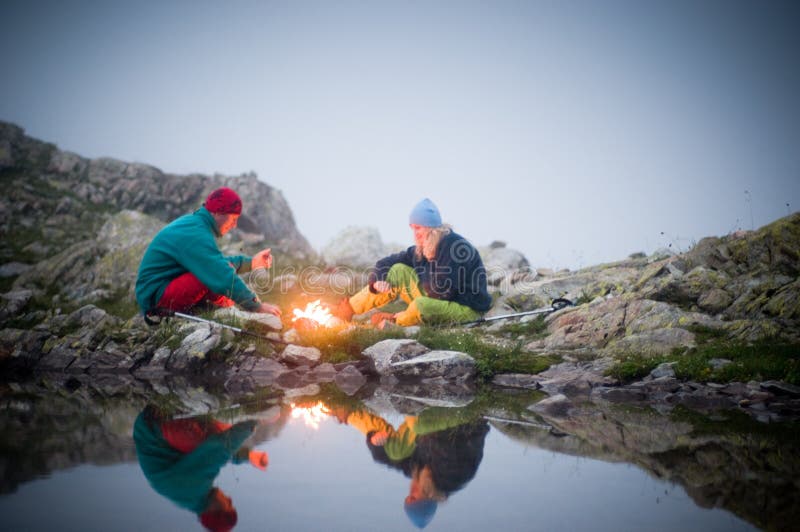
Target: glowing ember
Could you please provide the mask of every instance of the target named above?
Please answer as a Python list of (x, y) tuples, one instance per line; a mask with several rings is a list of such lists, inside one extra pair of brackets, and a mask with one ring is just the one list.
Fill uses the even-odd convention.
[(318, 429), (320, 423), (330, 412), (329, 408), (322, 402), (319, 402), (314, 405), (309, 407), (299, 407), (292, 403), (291, 406), (291, 415), (292, 419), (303, 418), (305, 425), (314, 429)]
[(320, 299), (307, 304), (305, 310), (295, 309), (293, 311), (294, 316), (291, 321), (295, 322), (301, 319), (306, 319), (311, 320), (322, 326), (327, 326), (333, 317), (328, 309), (324, 307), (320, 304)]

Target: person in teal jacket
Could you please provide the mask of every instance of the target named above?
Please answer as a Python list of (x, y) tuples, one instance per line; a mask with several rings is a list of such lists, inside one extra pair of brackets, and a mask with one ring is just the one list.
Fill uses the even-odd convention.
[(280, 315), (280, 309), (276, 306), (260, 301), (258, 297), (237, 274), (271, 266), (272, 260), (270, 249), (263, 250), (252, 257), (242, 255), (234, 256), (223, 256), (214, 238), (224, 235), (236, 226), (242, 211), (242, 202), (237, 193), (230, 188), (222, 187), (212, 192), (201, 207), (193, 213), (182, 216), (163, 228), (154, 238), (146, 250), (139, 267), (135, 288), (137, 303), (144, 316), (171, 311), (185, 312), (199, 303), (208, 303), (215, 306), (228, 307), (236, 304), (248, 311)]
[(258, 469), (265, 470), (268, 464), (267, 452), (242, 447), (242, 443), (252, 434), (256, 425), (256, 421), (246, 421), (231, 425), (215, 420), (198, 418), (172, 419), (162, 414), (152, 405), (148, 405), (137, 418), (134, 425), (133, 436), (140, 466), (151, 487), (158, 493), (176, 504), (197, 514), (204, 527), (214, 531), (231, 530), (237, 522), (237, 513), (230, 498), (213, 484), (222, 467), (230, 461), (236, 464), (248, 461)]

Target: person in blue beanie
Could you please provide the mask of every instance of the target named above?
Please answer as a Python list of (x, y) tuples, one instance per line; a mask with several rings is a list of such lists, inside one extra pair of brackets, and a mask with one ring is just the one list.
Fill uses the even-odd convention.
[(425, 198), (414, 206), (409, 216), (409, 223), (416, 244), (402, 252), (379, 259), (368, 277), (368, 285), (352, 297), (343, 299), (332, 313), (347, 322), (357, 315), (381, 307), (399, 298), (408, 304), (406, 309), (397, 313), (378, 312), (371, 317), (373, 323), (382, 328), (387, 322), (409, 327), (421, 323), (454, 323), (476, 320), (491, 307), (492, 300), (488, 293), (486, 273), (479, 253), (470, 242), (443, 223), (439, 210), (430, 199)]

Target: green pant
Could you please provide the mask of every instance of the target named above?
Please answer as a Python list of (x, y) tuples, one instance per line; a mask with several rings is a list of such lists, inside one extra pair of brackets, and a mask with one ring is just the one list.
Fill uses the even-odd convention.
[(426, 296), (420, 284), (419, 278), (415, 271), (410, 266), (398, 263), (392, 266), (389, 271), (386, 279), (392, 288), (389, 292), (374, 294), (366, 287), (350, 299), (350, 303), (355, 313), (360, 314), (385, 305), (395, 300), (399, 297), (408, 304), (408, 308), (396, 315), (396, 321), (398, 325), (405, 326), (415, 325), (423, 322), (428, 324), (453, 323), (476, 320), (481, 314), (467, 306), (455, 302), (436, 299)]

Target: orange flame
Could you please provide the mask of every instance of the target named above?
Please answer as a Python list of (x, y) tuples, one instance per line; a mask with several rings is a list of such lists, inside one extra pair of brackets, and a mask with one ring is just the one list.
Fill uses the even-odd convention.
[(327, 326), (333, 317), (329, 310), (320, 304), (320, 299), (307, 304), (305, 310), (295, 309), (293, 311), (294, 316), (292, 319), (293, 322), (299, 319), (304, 318), (312, 320), (322, 326)]
[(316, 430), (319, 428), (319, 424), (330, 414), (330, 409), (321, 401), (312, 406), (302, 407), (297, 407), (294, 403), (290, 404), (291, 410), (291, 416), (293, 419), (302, 418), (306, 426), (310, 427)]

